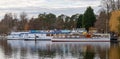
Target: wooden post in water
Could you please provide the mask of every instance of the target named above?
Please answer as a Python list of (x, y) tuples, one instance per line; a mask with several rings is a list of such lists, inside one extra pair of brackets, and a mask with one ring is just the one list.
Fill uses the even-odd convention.
[(37, 38), (35, 33), (35, 40), (36, 42), (36, 38)]

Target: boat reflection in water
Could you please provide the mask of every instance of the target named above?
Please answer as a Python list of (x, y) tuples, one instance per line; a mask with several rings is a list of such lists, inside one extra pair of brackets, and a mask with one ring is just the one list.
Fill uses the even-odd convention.
[(71, 58), (76, 59), (106, 59), (115, 58), (113, 57), (115, 50), (118, 55), (116, 56), (120, 57), (118, 52), (116, 51), (120, 51), (119, 46), (114, 46), (113, 48), (111, 44), (110, 46), (110, 42), (73, 42), (75, 43), (71, 42), (59, 42), (43, 41), (32, 41), (16, 40), (7, 40), (3, 41), (4, 40), (0, 41), (0, 57), (3, 59), (48, 59), (46, 58), (51, 59), (73, 59)]

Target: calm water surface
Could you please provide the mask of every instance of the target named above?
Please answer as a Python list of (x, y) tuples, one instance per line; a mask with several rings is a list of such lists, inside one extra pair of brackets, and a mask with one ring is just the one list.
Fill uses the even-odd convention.
[(0, 59), (120, 59), (120, 44), (118, 43), (102, 42), (58, 42), (42, 41), (32, 41), (16, 40), (0, 40)]

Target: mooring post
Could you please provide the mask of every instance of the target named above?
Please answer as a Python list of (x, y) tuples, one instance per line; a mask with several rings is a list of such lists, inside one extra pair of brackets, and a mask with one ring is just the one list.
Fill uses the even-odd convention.
[(35, 42), (36, 40), (36, 33), (35, 35)]

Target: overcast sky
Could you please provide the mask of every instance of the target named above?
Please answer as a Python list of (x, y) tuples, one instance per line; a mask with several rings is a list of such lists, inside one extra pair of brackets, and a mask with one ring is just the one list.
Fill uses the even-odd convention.
[(0, 0), (0, 18), (1, 18), (3, 17), (5, 13), (16, 13), (18, 15), (22, 12), (23, 12), (27, 13), (28, 17), (35, 17), (40, 13), (45, 13), (43, 12), (49, 13), (53, 13), (57, 15), (64, 14), (70, 16), (77, 13), (83, 13), (86, 9), (86, 7), (91, 6), (94, 10), (95, 13), (97, 13), (99, 9), (99, 7), (98, 7), (100, 4), (100, 0)]

